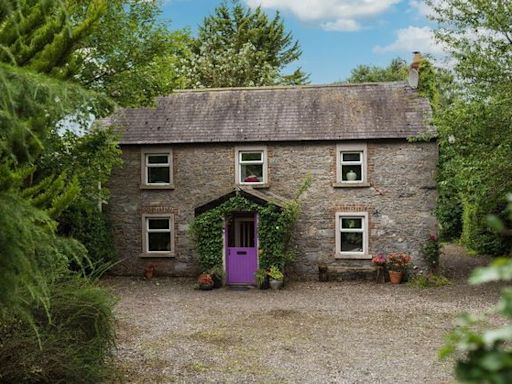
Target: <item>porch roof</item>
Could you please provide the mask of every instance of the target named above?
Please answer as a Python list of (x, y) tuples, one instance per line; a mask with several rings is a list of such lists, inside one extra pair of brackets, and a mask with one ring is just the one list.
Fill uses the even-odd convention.
[(194, 212), (196, 216), (215, 208), (235, 196), (241, 196), (257, 204), (262, 205), (273, 204), (282, 209), (283, 209), (290, 200), (268, 191), (260, 190), (255, 189), (249, 186), (236, 186), (229, 192), (215, 199), (195, 208)]

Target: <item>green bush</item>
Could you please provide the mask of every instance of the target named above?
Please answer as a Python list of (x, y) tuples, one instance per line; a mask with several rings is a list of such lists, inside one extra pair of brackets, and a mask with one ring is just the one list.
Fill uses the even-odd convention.
[(49, 312), (37, 303), (33, 303), (31, 316), (24, 317), (4, 314), (0, 320), (0, 383), (98, 383), (114, 375), (109, 359), (114, 347), (114, 319), (112, 309), (115, 300), (108, 292), (86, 279), (74, 276), (58, 281), (50, 287)]
[(430, 272), (436, 273), (439, 269), (440, 262), (441, 250), (439, 239), (436, 235), (431, 235), (429, 239), (425, 243), (422, 250), (423, 255), (426, 262), (428, 266)]
[(450, 284), (450, 281), (446, 277), (439, 275), (429, 274), (431, 275), (414, 275), (409, 278), (408, 285), (412, 287), (419, 288), (426, 288), (441, 287)]
[(445, 241), (450, 241), (457, 240), (461, 237), (462, 231), (462, 223), (463, 209), (459, 194), (455, 190), (452, 186), (450, 188), (439, 185), (439, 196), (435, 213), (440, 225), (440, 238)]
[(88, 251), (89, 258), (93, 264), (101, 264), (114, 262), (116, 258), (116, 252), (113, 241), (110, 222), (107, 216), (103, 212), (99, 212), (97, 207), (87, 207), (86, 204), (72, 204), (69, 208), (65, 210), (59, 218), (58, 232), (63, 235), (73, 237), (82, 243)]
[(464, 200), (463, 205), (464, 209), (463, 218), (463, 229), (461, 239), (462, 243), (471, 251), (477, 254), (484, 254), (500, 256), (505, 254), (512, 248), (512, 239), (504, 237), (503, 235), (492, 230), (488, 225), (487, 218), (489, 214), (497, 214), (497, 216), (504, 219), (504, 214), (505, 204), (500, 202), (494, 202), (489, 199), (486, 201), (482, 201), (475, 203)]

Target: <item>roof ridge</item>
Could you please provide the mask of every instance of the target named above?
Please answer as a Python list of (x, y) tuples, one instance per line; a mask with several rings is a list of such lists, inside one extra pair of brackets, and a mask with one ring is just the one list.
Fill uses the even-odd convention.
[[(236, 87), (214, 88), (179, 89), (174, 90), (173, 93), (217, 92), (238, 91), (255, 91), (278, 90), (307, 89), (330, 88), (341, 88), (352, 87), (373, 86), (398, 85), (407, 85), (407, 81), (392, 81), (390, 82), (374, 82), (352, 83), (315, 84), (295, 85), (279, 85), (267, 86), (245, 87)], [(172, 94), (165, 96), (160, 97), (167, 97), (172, 95)]]

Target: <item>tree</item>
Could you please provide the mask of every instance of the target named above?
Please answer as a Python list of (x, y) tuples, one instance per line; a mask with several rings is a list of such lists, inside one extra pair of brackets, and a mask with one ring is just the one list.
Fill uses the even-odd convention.
[(293, 40), (291, 33), (285, 31), (284, 23), (278, 12), (271, 20), (259, 7), (255, 9), (246, 8), (235, 0), (231, 7), (224, 3), (216, 8), (214, 15), (206, 17), (199, 29), (198, 37), (194, 41), (192, 45), (192, 54), (182, 67), (182, 71), (188, 79), (188, 86), (195, 88), (208, 87), (234, 87), (259, 86), (281, 84), (304, 84), (308, 77), (300, 68), (287, 75), (282, 73), (285, 67), (299, 58), (301, 53), (298, 42)]
[[(160, 13), (159, 3), (155, 1), (135, 0), (114, 0), (108, 2), (106, 10), (100, 19), (99, 28), (94, 29), (81, 43), (80, 48), (76, 53), (78, 68), (75, 79), (86, 88), (100, 92), (108, 96), (123, 106), (136, 106), (153, 104), (155, 96), (170, 94), (174, 88), (183, 88), (185, 79), (177, 72), (181, 61), (190, 55), (189, 48), (192, 40), (187, 30), (169, 31), (166, 25), (158, 21)], [(81, 18), (86, 11), (83, 7), (74, 12)]]
[(85, 247), (74, 239), (56, 235), (56, 220), (81, 192), (78, 178), (58, 169), (37, 180), (37, 161), (46, 150), (45, 143), (59, 121), (68, 116), (87, 118), (91, 113), (100, 116), (112, 112), (112, 104), (107, 98), (64, 80), (71, 75), (74, 64), (73, 56), (82, 39), (90, 32), (97, 22), (106, 2), (98, 0), (90, 2), (84, 18), (68, 18), (69, 12), (77, 2), (54, 0), (13, 0), (0, 3), (0, 146), (0, 381), (21, 383), (34, 382), (71, 382), (94, 383), (102, 381), (111, 372), (105, 361), (113, 346), (113, 298), (108, 292), (96, 286), (92, 280), (84, 277), (84, 272), (76, 273), (69, 269), (70, 262), (82, 268), (88, 261)]
[(509, 21), (512, 17), (512, 3), (503, 1), (487, 2), (476, 0), (451, 0), (443, 2), (429, 1), (435, 12), (433, 18), (441, 25), (436, 32), (437, 38), (444, 43), (455, 59), (455, 73), (459, 90), (452, 103), (435, 114), (435, 123), (439, 130), (442, 166), (440, 183), (441, 205), (437, 211), (448, 212), (456, 204), (462, 206), (462, 243), (475, 252), (499, 255), (508, 251), (511, 240), (488, 229), (485, 218), (489, 214), (497, 214), (505, 221), (504, 209), (506, 205), (505, 193), (512, 190), (512, 170), (508, 162), (512, 155), (512, 99), (509, 94), (512, 87), (512, 27)]
[(345, 80), (349, 83), (378, 82), (399, 81), (405, 81), (407, 78), (409, 66), (405, 60), (400, 58), (394, 58), (388, 66), (383, 68), (376, 66), (360, 65), (351, 70), (351, 75)]
[[(487, 315), (464, 314), (459, 316), (455, 328), (447, 335), (445, 344), (439, 353), (441, 358), (456, 354), (457, 359), (455, 369), (456, 376), (461, 382), (474, 384), (485, 383), (509, 383), (512, 379), (512, 350), (510, 346), (512, 341), (512, 287), (503, 288), (498, 305)], [(476, 269), (472, 274), (469, 282), (474, 285), (495, 282), (505, 282), (510, 284), (512, 280), (512, 262), (510, 258), (498, 258), (488, 267)], [(502, 221), (496, 217), (488, 217), (488, 224), (496, 231), (510, 236), (512, 229), (506, 229)], [(499, 318), (505, 323), (497, 328), (490, 325), (491, 317)], [(508, 216), (512, 221), (512, 193), (508, 197)]]

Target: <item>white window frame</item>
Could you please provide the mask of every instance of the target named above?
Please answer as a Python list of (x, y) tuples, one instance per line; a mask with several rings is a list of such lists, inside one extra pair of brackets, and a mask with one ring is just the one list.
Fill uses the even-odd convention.
[[(170, 257), (174, 256), (175, 252), (175, 244), (174, 240), (175, 236), (174, 225), (174, 214), (143, 214), (142, 217), (142, 242), (143, 248), (142, 257)], [(149, 251), (149, 233), (163, 233), (161, 232), (169, 233), (170, 239), (170, 251)], [(169, 229), (149, 229), (149, 219), (165, 219), (166, 217), (169, 221)]]
[[(173, 154), (170, 148), (155, 147), (157, 148), (143, 148), (141, 152), (141, 162), (142, 166), (141, 175), (141, 186), (146, 189), (170, 189), (174, 188), (173, 181)], [(169, 167), (169, 183), (149, 183), (148, 180), (149, 173), (147, 169), (151, 167)], [(154, 156), (156, 155), (167, 156), (168, 160), (166, 163), (149, 164), (148, 160), (149, 156)]]
[[(252, 186), (266, 186), (268, 183), (268, 165), (267, 148), (264, 146), (248, 146), (244, 147), (235, 147), (235, 182), (237, 185)], [(242, 173), (241, 168), (243, 164), (262, 164), (263, 171), (262, 174), (263, 180), (260, 182), (242, 182), (241, 177)], [(241, 157), (243, 153), (262, 153), (262, 161), (246, 161), (242, 162)]]
[[(348, 143), (346, 144), (338, 144), (336, 147), (336, 170), (337, 174), (336, 181), (337, 184), (343, 186), (364, 186), (368, 184), (367, 177), (367, 163), (368, 165), (367, 156), (367, 143)], [(361, 164), (361, 173), (362, 179), (354, 181), (343, 180), (342, 173), (342, 164), (350, 165), (354, 165)], [(354, 153), (357, 152), (361, 153), (361, 158), (360, 162), (343, 162), (343, 153)]]
[[(369, 216), (367, 212), (337, 212), (335, 217), (336, 221), (335, 227), (336, 245), (336, 258), (343, 259), (371, 259), (371, 256), (369, 254), (369, 231), (368, 218)], [(342, 231), (341, 220), (348, 218), (362, 218), (362, 229), (343, 229), (343, 232), (354, 232), (363, 233), (363, 252), (341, 252), (341, 237), (340, 235)]]

